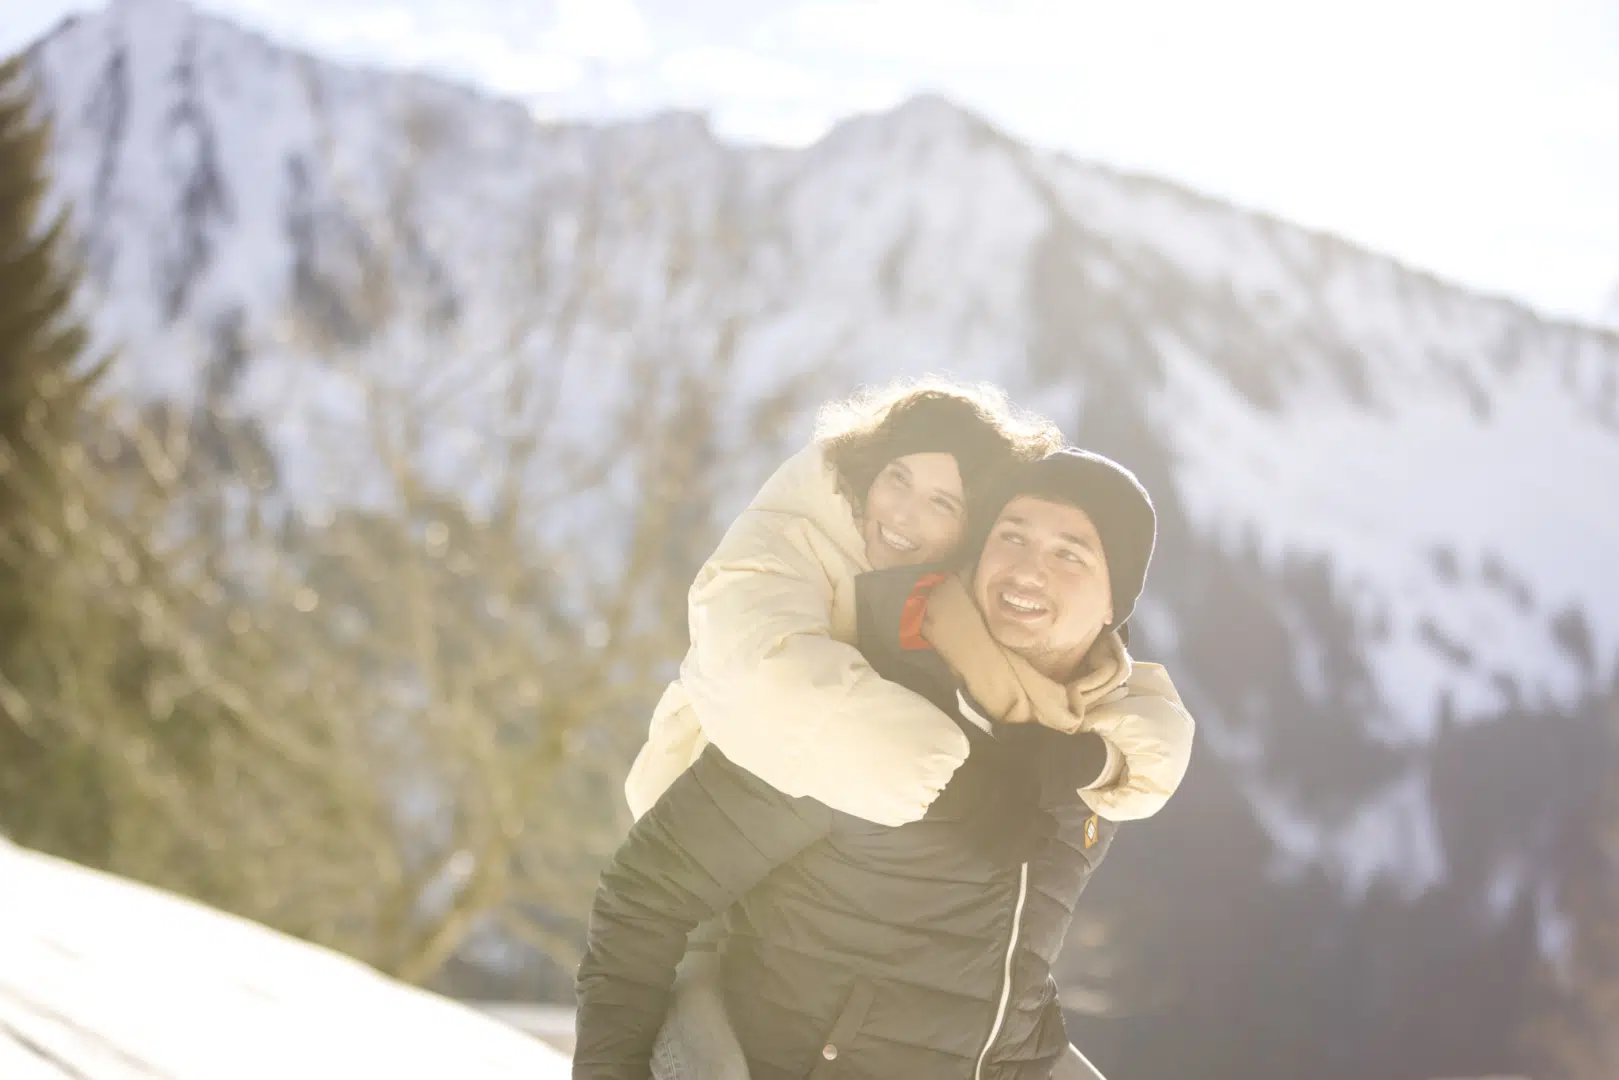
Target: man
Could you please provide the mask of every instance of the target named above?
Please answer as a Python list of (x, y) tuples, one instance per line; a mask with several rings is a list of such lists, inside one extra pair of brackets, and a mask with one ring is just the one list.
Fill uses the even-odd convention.
[[(1010, 483), (967, 586), (953, 575), (911, 568), (867, 574), (860, 582), (860, 648), (878, 673), (927, 696), (959, 722), (973, 749), (922, 821), (883, 827), (779, 792), (739, 769), (712, 747), (638, 822), (601, 879), (580, 974), (575, 1080), (644, 1080), (688, 931), (713, 913), (725, 912), (724, 990), (752, 1080), (901, 1077), (1036, 1080), (1075, 1073), (1050, 972), (1081, 891), (1110, 844), (1115, 827), (1087, 807), (1083, 793), (1118, 768), (1118, 755), (1081, 723), (1087, 707), (1137, 693), (1132, 665), (1116, 632), (1132, 611), (1151, 557), (1156, 523), (1149, 498), (1127, 469), (1096, 455), (1064, 450), (1020, 470)], [(948, 660), (963, 642), (928, 639), (930, 607), (975, 603), (986, 633), (1013, 653), (1003, 680), (1027, 696), (1060, 693), (1077, 718), (1074, 732), (985, 719), (1004, 716), (994, 679), (961, 689)], [(1143, 693), (1169, 722), (1190, 724), (1166, 679)]]

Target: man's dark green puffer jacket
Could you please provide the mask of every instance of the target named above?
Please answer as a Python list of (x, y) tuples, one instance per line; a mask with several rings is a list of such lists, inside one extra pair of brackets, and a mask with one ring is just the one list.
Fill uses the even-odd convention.
[(725, 912), (724, 977), (728, 1008), (754, 1080), (1045, 1080), (1068, 1045), (1051, 971), (1082, 889), (1111, 843), (1114, 825), (1093, 815), (1073, 794), (1100, 768), (1102, 753), (1096, 736), (1063, 734), (1030, 726), (983, 732), (938, 654), (900, 641), (900, 612), (931, 579), (922, 567), (866, 574), (859, 582), (860, 648), (879, 673), (930, 698), (960, 723), (972, 742), (972, 752), (922, 820), (899, 827), (880, 826), (774, 790), (710, 748), (637, 823), (600, 881), (579, 976), (574, 1080), (647, 1080), (652, 1044), (664, 1018), (673, 977), (691, 929), (715, 913)]

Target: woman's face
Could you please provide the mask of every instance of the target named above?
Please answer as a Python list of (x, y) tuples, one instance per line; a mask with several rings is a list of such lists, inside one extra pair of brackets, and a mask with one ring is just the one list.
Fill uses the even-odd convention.
[(877, 475), (866, 494), (862, 530), (868, 559), (874, 570), (938, 561), (948, 557), (962, 540), (966, 523), (965, 495), (957, 463), (951, 454), (939, 452), (909, 454), (889, 462)]

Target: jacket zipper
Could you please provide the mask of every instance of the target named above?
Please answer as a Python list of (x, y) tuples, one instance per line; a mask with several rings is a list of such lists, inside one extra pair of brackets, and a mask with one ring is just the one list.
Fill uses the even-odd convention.
[(1011, 931), (1006, 950), (1001, 994), (994, 1022), (975, 1067), (974, 1080), (982, 1080), (983, 1068), (989, 1052), (999, 1034), (1004, 1023), (1009, 1004), (1015, 951), (1020, 932), (1021, 920), (1027, 896), (1028, 874), (1028, 862), (1020, 863), (1020, 875), (1017, 902), (1014, 910)]

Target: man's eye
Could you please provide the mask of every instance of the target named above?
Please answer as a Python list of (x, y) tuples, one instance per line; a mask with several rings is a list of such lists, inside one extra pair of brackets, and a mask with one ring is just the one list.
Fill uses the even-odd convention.
[(1023, 542), (1023, 538), (1020, 534), (1013, 532), (1002, 532), (1001, 537), (1003, 542), (1021, 545)]

